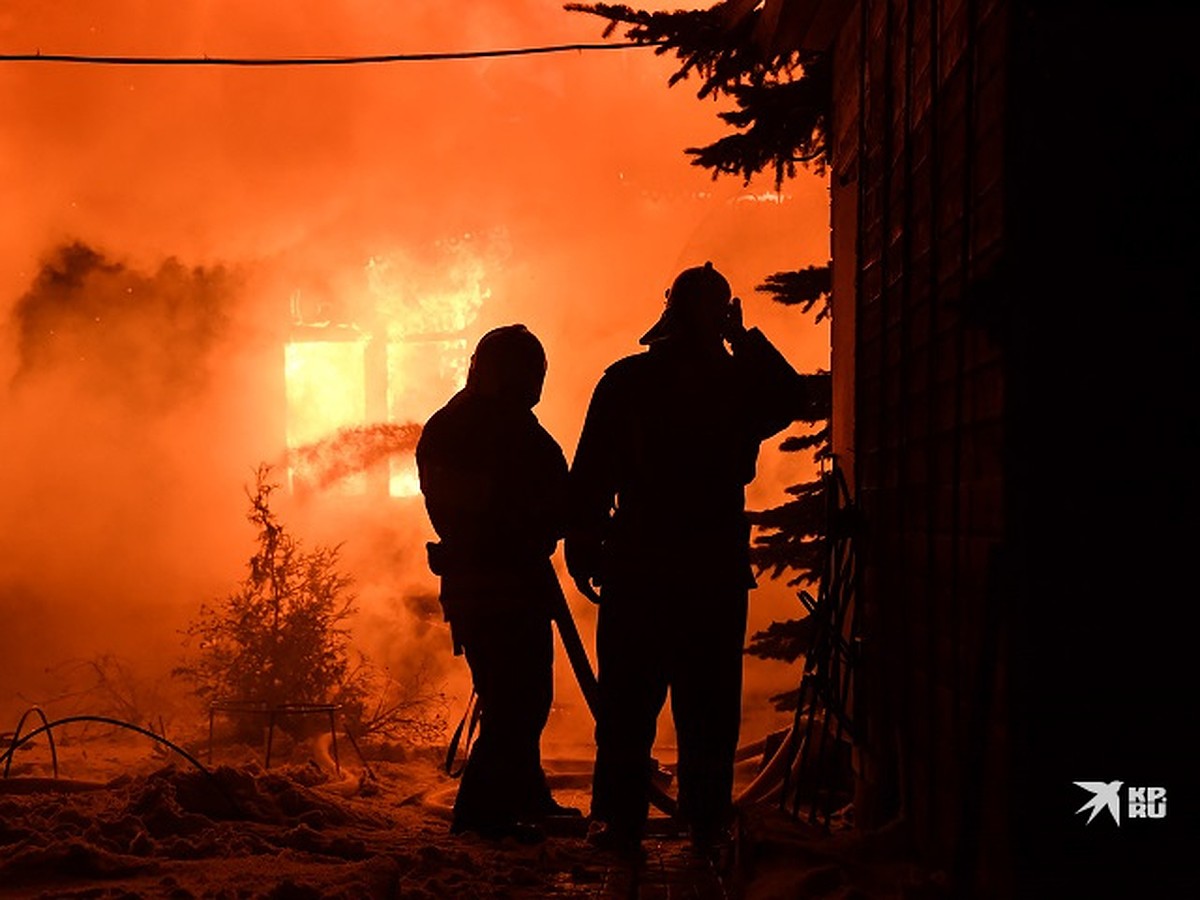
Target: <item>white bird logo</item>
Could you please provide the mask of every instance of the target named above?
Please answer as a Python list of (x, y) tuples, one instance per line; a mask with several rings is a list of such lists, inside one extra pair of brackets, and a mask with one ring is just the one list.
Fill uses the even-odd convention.
[(1117, 825), (1120, 826), (1120, 789), (1123, 784), (1122, 780), (1107, 783), (1101, 782), (1073, 782), (1078, 786), (1091, 792), (1094, 796), (1076, 811), (1080, 813), (1091, 808), (1091, 813), (1086, 824), (1090, 824), (1102, 808), (1107, 808)]

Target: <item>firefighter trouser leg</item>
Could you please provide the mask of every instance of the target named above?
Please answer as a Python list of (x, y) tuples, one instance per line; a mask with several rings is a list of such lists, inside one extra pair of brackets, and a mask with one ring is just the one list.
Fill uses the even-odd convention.
[(647, 817), (651, 759), (657, 719), (667, 696), (668, 680), (660, 629), (647, 620), (647, 611), (638, 604), (621, 602), (627, 598), (606, 597), (600, 608), (597, 630), (600, 706), (597, 717), (596, 736), (597, 753), (593, 779), (592, 817), (607, 822), (612, 829), (639, 835)]
[(740, 729), (743, 651), (746, 622), (746, 593), (733, 592), (710, 600), (714, 601), (679, 618), (679, 635), (671, 665), (671, 702), (679, 751), (679, 813), (698, 835), (708, 835), (727, 822), (730, 815), (734, 764)]
[(456, 830), (497, 827), (534, 817), (550, 800), (540, 760), (540, 737), (548, 718), (553, 695), (552, 636), (550, 619), (529, 617), (515, 620), (490, 620), (457, 629), (479, 698), (481, 713), (479, 736), (470, 752), (455, 802), (454, 825)]
[(743, 589), (719, 591), (699, 588), (682, 593), (688, 602), (666, 607), (661, 594), (636, 597), (612, 594), (601, 603), (597, 637), (601, 707), (596, 729), (597, 755), (594, 777), (592, 815), (617, 829), (640, 833), (647, 819), (652, 750), (658, 717), (670, 689), (679, 753), (680, 815), (701, 832), (723, 825), (730, 811), (734, 762), (740, 726), (743, 645), (745, 636), (747, 596)]

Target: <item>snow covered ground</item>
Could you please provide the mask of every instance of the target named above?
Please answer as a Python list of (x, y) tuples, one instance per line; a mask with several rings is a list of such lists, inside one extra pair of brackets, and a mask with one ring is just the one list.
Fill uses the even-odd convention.
[[(320, 741), (282, 748), (280, 763), (264, 771), (259, 748), (221, 746), (210, 775), (147, 746), (147, 741), (117, 734), (60, 744), (60, 780), (51, 779), (46, 744), (35, 743), (17, 753), (10, 779), (0, 781), (0, 897), (13, 898), (280, 900), (391, 898), (507, 898), (612, 896), (630, 883), (613, 877), (614, 860), (588, 846), (577, 830), (532, 846), (448, 834), (449, 811), (457, 784), (438, 769), (441, 747), (406, 754), (394, 750), (369, 761), (369, 770), (343, 745), (341, 774), (330, 770), (327, 748)], [(915, 884), (935, 889), (878, 842), (864, 852), (849, 834), (824, 837), (766, 809), (747, 814), (754, 843), (740, 848), (741, 868), (724, 879), (728, 892), (757, 900), (809, 897), (865, 898), (938, 895), (913, 891)], [(586, 807), (589, 760), (548, 760), (547, 770), (559, 801)], [(683, 843), (662, 837), (649, 842), (652, 860), (681, 858)], [(745, 764), (742, 779), (754, 774)]]

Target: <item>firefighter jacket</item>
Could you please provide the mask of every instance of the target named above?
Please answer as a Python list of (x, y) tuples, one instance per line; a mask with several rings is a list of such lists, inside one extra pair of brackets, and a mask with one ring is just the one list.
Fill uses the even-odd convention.
[(550, 612), (561, 602), (561, 589), (549, 559), (564, 531), (567, 467), (563, 453), (529, 408), (478, 396), (468, 388), (459, 392), (425, 424), (416, 452), (419, 477), (429, 515), (440, 542), (429, 546), (431, 569), (441, 576), (441, 602), (450, 625), (470, 619), (475, 623), (496, 616)]
[(595, 388), (569, 476), (570, 518), (565, 549), (568, 567), (575, 579), (593, 577), (604, 591), (680, 585), (681, 579), (742, 589), (755, 584), (749, 560), (749, 526), (745, 511), (745, 486), (754, 478), (759, 444), (805, 414), (810, 405), (808, 377), (799, 375), (760, 331), (752, 329), (734, 339), (731, 353), (721, 344), (707, 348), (673, 340), (656, 342), (645, 352), (622, 359), (608, 368)]

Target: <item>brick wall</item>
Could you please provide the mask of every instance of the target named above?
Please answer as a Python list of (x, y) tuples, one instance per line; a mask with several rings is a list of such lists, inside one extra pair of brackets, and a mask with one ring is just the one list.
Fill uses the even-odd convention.
[[(1004, 375), (1002, 354), (980, 311), (1004, 248), (1004, 141), (1007, 40), (1006, 3), (996, 0), (863, 0), (846, 21), (834, 45), (833, 186), (835, 309), (834, 341), (835, 449), (851, 459), (857, 494), (869, 524), (861, 595), (867, 631), (865, 678), (862, 699), (870, 733), (860, 805), (868, 821), (902, 810), (927, 858), (948, 869), (987, 871), (1003, 866), (997, 835), (1004, 813), (996, 798), (1004, 776), (1003, 653), (995, 597), (995, 550), (1003, 540)], [(988, 849), (981, 861), (978, 853), (984, 832)], [(855, 225), (852, 246), (844, 232)]]

